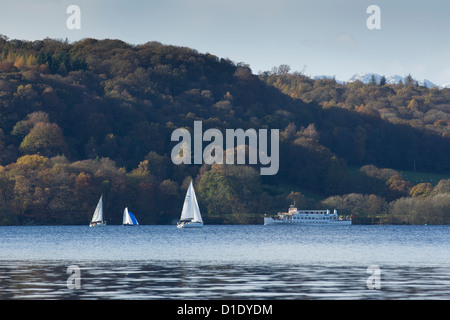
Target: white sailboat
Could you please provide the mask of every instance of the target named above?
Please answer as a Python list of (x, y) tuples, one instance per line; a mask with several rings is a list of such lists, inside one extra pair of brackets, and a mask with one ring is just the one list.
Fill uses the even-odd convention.
[(93, 215), (90, 225), (90, 227), (106, 226), (106, 221), (103, 220), (103, 207), (102, 194), (101, 196), (98, 203)]
[(123, 224), (124, 226), (128, 226), (139, 225), (139, 224), (135, 216), (130, 212), (129, 213), (127, 206), (124, 210), (123, 217)]
[(187, 191), (181, 215), (180, 220), (177, 225), (178, 228), (196, 228), (203, 227), (203, 222), (195, 193), (193, 185), (192, 180)]

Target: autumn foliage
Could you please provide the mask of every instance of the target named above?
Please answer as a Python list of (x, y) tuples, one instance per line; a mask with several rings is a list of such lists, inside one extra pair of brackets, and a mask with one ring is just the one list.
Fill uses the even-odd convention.
[[(112, 223), (120, 223), (122, 209), (127, 206), (136, 214), (141, 223), (168, 223), (178, 218), (190, 179), (194, 180), (205, 221), (247, 223), (257, 223), (262, 215), (284, 210), (295, 199), (310, 207), (334, 206), (376, 222), (381, 221), (376, 213), (390, 215), (395, 223), (422, 221), (402, 217), (398, 211), (417, 201), (427, 207), (430, 197), (442, 204), (431, 206), (426, 218), (437, 223), (448, 223), (448, 216), (439, 213), (448, 206), (445, 188), (437, 185), (416, 185), (403, 177), (401, 171), (414, 169), (443, 174), (450, 172), (449, 100), (450, 90), (421, 87), (413, 83), (395, 85), (351, 83), (342, 85), (331, 79), (315, 80), (295, 72), (285, 65), (255, 76), (248, 65), (187, 48), (166, 45), (156, 42), (131, 45), (119, 40), (86, 39), (73, 43), (50, 39), (35, 41), (9, 40), (1, 35), (0, 40), (0, 224), (87, 224), (100, 195), (104, 195), (106, 217)], [(175, 144), (169, 140), (174, 129), (182, 127), (192, 129), (194, 120), (202, 121), (204, 129), (271, 128), (280, 129), (280, 170), (275, 177), (260, 177), (257, 166), (175, 165), (170, 161), (170, 151)], [(366, 208), (357, 203), (368, 203)]]

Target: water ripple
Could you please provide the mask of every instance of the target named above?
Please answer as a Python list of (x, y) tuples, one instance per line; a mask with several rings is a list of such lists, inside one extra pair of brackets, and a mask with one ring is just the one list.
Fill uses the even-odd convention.
[(450, 268), (441, 266), (427, 267), (387, 267), (382, 269), (381, 288), (377, 290), (369, 290), (366, 285), (367, 274), (365, 267), (345, 266), (299, 265), (279, 265), (275, 267), (228, 264), (210, 265), (175, 263), (148, 263), (140, 261), (121, 264), (111, 262), (102, 264), (96, 263), (92, 265), (88, 263), (81, 266), (81, 289), (68, 289), (66, 285), (67, 275), (66, 271), (67, 265), (56, 262), (50, 263), (12, 262), (0, 262), (0, 288), (0, 299), (450, 299)]

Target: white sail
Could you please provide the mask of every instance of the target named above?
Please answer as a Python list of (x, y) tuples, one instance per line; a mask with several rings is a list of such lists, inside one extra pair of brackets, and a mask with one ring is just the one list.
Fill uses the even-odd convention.
[(186, 194), (180, 219), (180, 221), (188, 221), (193, 219), (194, 217), (192, 209), (191, 210), (192, 205), (191, 198), (192, 198), (192, 194), (191, 187), (192, 183), (191, 183), (188, 189)]
[(182, 213), (180, 219), (180, 221), (203, 222), (195, 193), (192, 182), (192, 180), (187, 191), (185, 199), (183, 206)]
[(127, 206), (124, 210), (123, 217), (123, 224), (132, 224), (131, 218), (130, 217), (128, 213), (128, 209)]
[(200, 212), (200, 211), (196, 196), (192, 183), (191, 181), (192, 193), (193, 213), (194, 216), (193, 221), (194, 222), (203, 222)]
[(98, 203), (93, 216), (91, 222), (103, 222), (103, 207), (102, 196), (101, 196)]

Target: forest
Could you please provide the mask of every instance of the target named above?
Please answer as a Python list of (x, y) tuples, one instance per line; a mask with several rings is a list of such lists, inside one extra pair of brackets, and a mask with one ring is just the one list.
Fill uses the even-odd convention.
[[(188, 184), (193, 180), (205, 223), (261, 223), (264, 215), (284, 211), (293, 201), (300, 208), (336, 208), (342, 215), (354, 214), (354, 223), (419, 224), (450, 224), (450, 89), (428, 88), (421, 86), (411, 77), (399, 84), (350, 82), (342, 84), (332, 79), (314, 79), (283, 65), (255, 75), (245, 62), (236, 62), (192, 49), (153, 42), (135, 45), (112, 39), (86, 39), (72, 43), (48, 38), (35, 41), (16, 40), (0, 35), (0, 225), (57, 224), (88, 224), (99, 197), (103, 193), (105, 217), (109, 224), (121, 224), (123, 207), (128, 206), (142, 224), (171, 224), (179, 218)], [(261, 177), (258, 165), (174, 165), (169, 155), (176, 142), (171, 141), (171, 133), (178, 128), (193, 130), (194, 121), (202, 121), (203, 129), (280, 129), (280, 166), (277, 175)]]

